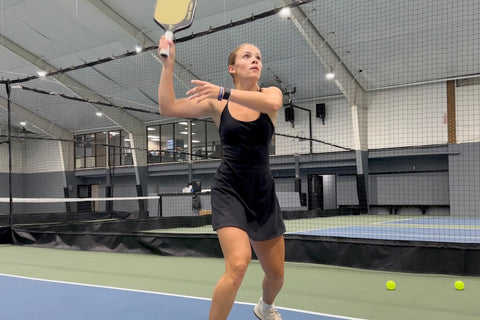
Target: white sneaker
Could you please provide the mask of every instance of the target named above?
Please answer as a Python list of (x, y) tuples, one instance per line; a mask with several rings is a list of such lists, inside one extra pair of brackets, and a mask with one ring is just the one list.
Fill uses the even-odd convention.
[(274, 305), (269, 309), (266, 309), (262, 307), (262, 300), (261, 298), (259, 302), (254, 308), (254, 313), (257, 318), (261, 320), (282, 320), (281, 316), (277, 309), (276, 309)]

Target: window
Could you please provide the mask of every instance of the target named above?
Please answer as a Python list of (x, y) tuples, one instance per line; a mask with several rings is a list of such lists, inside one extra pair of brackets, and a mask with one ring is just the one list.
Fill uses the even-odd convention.
[(188, 140), (189, 136), (188, 121), (176, 123), (174, 125), (174, 133), (173, 140), (169, 140), (168, 146), (173, 148), (174, 161), (184, 161), (188, 160)]
[[(173, 162), (176, 161), (188, 161), (191, 154), (192, 160), (221, 159), (221, 145), (218, 130), (214, 122), (210, 120), (191, 120), (190, 127), (188, 120), (180, 122), (160, 125), (147, 126), (147, 142), (148, 148), (147, 163)], [(191, 134), (189, 131), (189, 126), (191, 129)], [(188, 143), (190, 138), (190, 144)]]
[(160, 128), (161, 136), (160, 140), (161, 150), (161, 156), (162, 154), (161, 162), (173, 162), (174, 160), (174, 141), (173, 143), (174, 135), (173, 130), (174, 124), (165, 124), (167, 125), (162, 125)]
[(95, 134), (90, 134), (85, 136), (85, 166), (86, 168), (90, 168), (95, 167)]
[(75, 168), (85, 168), (86, 146), (85, 148), (86, 140), (85, 135), (79, 135), (75, 136)]
[(94, 148), (95, 152), (94, 156), (95, 160), (95, 164), (94, 167), (106, 167), (107, 163), (107, 134), (106, 132), (102, 132), (100, 133), (96, 133), (95, 136), (95, 141)]
[(192, 134), (191, 139), (192, 145), (192, 160), (203, 160), (207, 159), (206, 129), (205, 121), (199, 120), (193, 120), (192, 123)]
[(112, 131), (77, 135), (74, 137), (75, 143), (75, 168), (83, 168), (106, 167), (108, 158), (108, 166), (129, 165), (133, 164), (132, 152), (129, 138), (125, 136), (125, 132), (122, 130), (114, 130)]
[(108, 155), (109, 162), (109, 166), (117, 166), (121, 164), (121, 154), (122, 156), (121, 147), (121, 136), (120, 131), (109, 131), (108, 134), (108, 145), (109, 157)]
[(160, 139), (160, 126), (156, 125), (157, 126), (148, 126), (146, 135), (147, 135), (147, 163), (160, 163), (162, 158), (161, 154)]
[(122, 146), (123, 146), (121, 150), (122, 156), (121, 163), (124, 165), (133, 165), (133, 158), (131, 146), (131, 142), (130, 137), (125, 134), (122, 134)]

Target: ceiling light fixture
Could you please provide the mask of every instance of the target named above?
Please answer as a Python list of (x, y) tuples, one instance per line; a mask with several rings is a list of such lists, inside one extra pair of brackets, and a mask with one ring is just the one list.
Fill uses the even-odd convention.
[(342, 58), (336, 63), (334, 67), (329, 70), (331, 71), (326, 74), (326, 78), (327, 80), (331, 80), (335, 78), (335, 74), (334, 71), (337, 67), (343, 63), (343, 59), (352, 52), (348, 50), (347, 50)]
[(331, 80), (334, 79), (335, 75), (336, 74), (332, 71), (331, 71), (326, 74), (326, 78), (327, 80)]
[(283, 8), (279, 11), (280, 18), (281, 17), (286, 19), (289, 18), (291, 15), (291, 9), (289, 7), (285, 7)]
[(44, 78), (47, 74), (47, 72), (42, 70), (41, 70), (37, 72), (37, 74), (40, 78)]

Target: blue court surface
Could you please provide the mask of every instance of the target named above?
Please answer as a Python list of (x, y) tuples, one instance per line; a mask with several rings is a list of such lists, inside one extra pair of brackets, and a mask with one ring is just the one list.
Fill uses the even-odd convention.
[(333, 237), (343, 237), (369, 239), (418, 241), (439, 242), (468, 243), (480, 243), (480, 219), (472, 217), (420, 217), (416, 218), (410, 218), (381, 222), (377, 222), (372, 225), (350, 225), (300, 231), (291, 233), (298, 234)]
[[(142, 291), (69, 283), (5, 275), (0, 275), (0, 287), (3, 293), (0, 305), (2, 319), (17, 320), (29, 319), (46, 320), (125, 320), (163, 320), (208, 319), (209, 299)], [(291, 309), (277, 308), (285, 320), (325, 320), (356, 319), (346, 317), (323, 314)], [(253, 304), (241, 303), (235, 303), (228, 320), (240, 320), (257, 319), (253, 314)]]

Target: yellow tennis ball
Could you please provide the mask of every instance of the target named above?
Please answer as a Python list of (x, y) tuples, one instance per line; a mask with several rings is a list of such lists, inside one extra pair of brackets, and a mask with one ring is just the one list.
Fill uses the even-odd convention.
[(460, 290), (458, 291), (464, 290), (464, 286), (465, 286), (463, 281), (458, 280), (455, 282), (455, 286), (456, 290)]
[(386, 288), (389, 290), (395, 290), (396, 286), (396, 283), (394, 281), (390, 280), (386, 282)]

